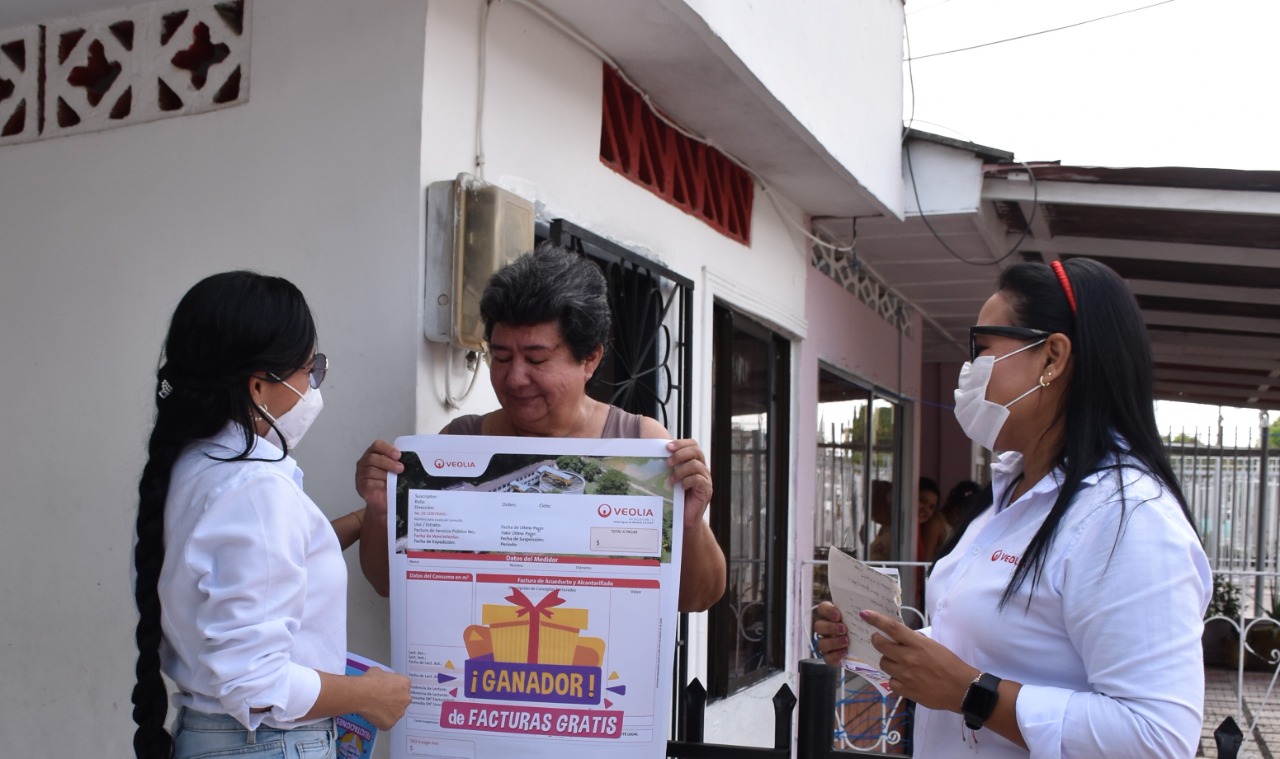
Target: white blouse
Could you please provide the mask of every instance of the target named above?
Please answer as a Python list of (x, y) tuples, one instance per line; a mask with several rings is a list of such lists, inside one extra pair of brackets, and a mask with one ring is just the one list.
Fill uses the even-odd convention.
[[(990, 508), (970, 525), (954, 550), (938, 562), (927, 587), (932, 622), (930, 636), (976, 668), (1023, 684), (1016, 703), (1017, 721), (1030, 753), (988, 730), (970, 731), (956, 712), (916, 709), (915, 756), (1058, 757), (1194, 757), (1200, 739), (1204, 690), (1202, 619), (1212, 591), (1210, 568), (1199, 539), (1172, 496), (1155, 479), (1132, 468), (1097, 472), (1085, 478), (1046, 555), (1039, 583), (1032, 592), (1030, 575), (1003, 610), (996, 608), (1014, 569), (1057, 498), (1062, 471), (1054, 471), (1002, 511)], [(992, 467), (995, 504), (1001, 504), (1023, 471), (1020, 454), (1004, 454)]]
[(244, 447), (244, 430), (233, 423), (213, 438), (191, 444), (175, 463), (165, 509), (165, 554), (159, 582), (164, 637), (161, 652), (163, 670), (178, 686), (173, 703), (207, 713), (231, 715), (251, 730), (261, 725), (290, 728), (314, 706), (320, 691), (319, 671), (341, 675), (345, 670), (347, 568), (331, 523), (302, 489), (303, 474), (292, 457), (281, 458), (281, 450), (256, 435), (250, 457), (269, 460), (224, 462), (213, 459), (234, 457)]

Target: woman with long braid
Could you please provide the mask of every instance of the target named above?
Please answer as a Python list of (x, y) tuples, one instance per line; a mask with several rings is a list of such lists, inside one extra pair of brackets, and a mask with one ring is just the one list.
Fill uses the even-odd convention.
[[(156, 381), (157, 412), (141, 480), (134, 561), (139, 615), (137, 681), (133, 694), (136, 756), (140, 759), (189, 759), (234, 751), (237, 757), (293, 755), (305, 747), (318, 757), (334, 757), (334, 716), (356, 711), (384, 729), (400, 719), (410, 700), (408, 678), (375, 668), (360, 677), (345, 676), (347, 568), (340, 552), (360, 535), (360, 511), (330, 523), (302, 489), (302, 473), (289, 453), (323, 406), (319, 388), (327, 369), (327, 358), (315, 352), (317, 331), (302, 293), (284, 279), (240, 271), (211, 276), (195, 285), (182, 299), (173, 315)], [(162, 670), (176, 684), (173, 735), (165, 729), (168, 701)]]

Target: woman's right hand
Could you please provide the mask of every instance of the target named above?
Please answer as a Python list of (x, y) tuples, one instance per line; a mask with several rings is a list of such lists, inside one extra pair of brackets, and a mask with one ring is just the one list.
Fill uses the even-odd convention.
[(387, 730), (397, 723), (404, 714), (411, 701), (410, 690), (410, 680), (405, 676), (387, 671), (376, 667), (372, 667), (357, 679), (367, 692), (362, 700), (364, 706), (357, 711), (381, 730)]
[(401, 452), (385, 440), (375, 440), (357, 461), (355, 479), (356, 490), (369, 509), (371, 515), (385, 517), (387, 510), (387, 482), (388, 472), (402, 473), (404, 468), (400, 461)]
[(841, 611), (830, 601), (822, 601), (816, 609), (813, 629), (817, 639), (816, 644), (818, 652), (822, 655), (828, 665), (839, 666), (847, 653), (848, 643), (847, 631), (842, 619)]
[(357, 492), (367, 505), (360, 540), (360, 561), (363, 574), (378, 594), (387, 598), (390, 590), (387, 546), (388, 502), (387, 483), (389, 471), (400, 475), (404, 470), (404, 465), (400, 462), (401, 452), (385, 440), (375, 440), (359, 459), (356, 466), (355, 481)]

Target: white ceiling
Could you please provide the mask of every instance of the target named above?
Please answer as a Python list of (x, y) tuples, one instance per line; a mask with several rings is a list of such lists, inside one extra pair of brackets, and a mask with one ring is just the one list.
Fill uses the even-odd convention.
[(924, 361), (963, 361), (968, 331), (1002, 268), (1023, 260), (1049, 261), (1087, 255), (1108, 264), (1124, 278), (1137, 299), (1150, 333), (1155, 362), (1156, 394), (1161, 399), (1280, 410), (1280, 172), (1215, 170), (1173, 167), (1114, 169), (1043, 164), (1032, 167), (1038, 182), (1029, 183), (1024, 165), (987, 165), (980, 206), (975, 212), (929, 217), (932, 231), (919, 216), (900, 222), (882, 218), (858, 220), (854, 237), (849, 219), (816, 221), (817, 230), (840, 245), (856, 241), (858, 258), (880, 279), (904, 298), (923, 316)]

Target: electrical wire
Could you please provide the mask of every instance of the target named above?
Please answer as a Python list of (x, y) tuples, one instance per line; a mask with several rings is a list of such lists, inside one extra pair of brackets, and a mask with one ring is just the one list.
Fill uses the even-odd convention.
[[(841, 246), (822, 239), (815, 235), (784, 212), (768, 185), (759, 174), (743, 161), (717, 145), (713, 140), (690, 130), (667, 116), (655, 106), (649, 95), (630, 78), (618, 63), (604, 51), (571, 26), (532, 0), (505, 0), (527, 9), (582, 46), (615, 71), (619, 77), (638, 93), (655, 117), (685, 136), (714, 148), (749, 175), (769, 200), (775, 211), (785, 224), (789, 225), (814, 244), (833, 251), (856, 254), (856, 245)], [(857, 265), (864, 270), (894, 297), (904, 302), (910, 302), (859, 258)], [(947, 334), (934, 319), (919, 311), (924, 319), (943, 334)], [(487, 24), (488, 17), (487, 10), (489, 2), (500, 3), (504, 0), (488, 0), (483, 24)], [(486, 45), (487, 36), (482, 32), (482, 47)], [(914, 86), (912, 86), (912, 109), (914, 112)], [(478, 147), (477, 154), (482, 155)], [(485, 55), (482, 49), (481, 58)], [(477, 135), (480, 128), (477, 124)]]
[[(790, 225), (814, 243), (836, 251), (853, 252), (854, 246), (838, 246), (815, 236), (782, 211), (775, 198), (771, 195), (769, 186), (756, 171), (742, 160), (721, 147), (713, 140), (689, 129), (667, 116), (656, 106), (647, 92), (633, 81), (621, 66), (604, 51), (562, 20), (532, 0), (505, 0), (511, 3), (525, 7), (584, 47), (612, 69), (629, 86), (638, 93), (643, 101), (656, 118), (686, 137), (712, 147), (732, 163), (747, 173), (769, 199), (784, 222)], [(499, 3), (504, 0), (492, 0)]]
[(446, 346), (447, 356), (445, 375), (445, 405), (455, 410), (460, 410), (462, 404), (470, 394), (475, 386), (479, 373), (480, 357), (473, 351), (468, 351), (468, 369), (471, 374), (471, 378), (463, 394), (455, 398), (452, 393), (451, 380), (453, 373), (454, 354), (458, 350), (451, 344)]
[[(909, 119), (903, 130), (901, 146), (906, 158), (913, 191), (920, 217), (932, 235), (943, 247), (947, 252), (961, 261), (973, 265), (996, 265), (1006, 259), (1018, 249), (1030, 228), (1036, 212), (1038, 195), (1034, 175), (1027, 166), (1033, 185), (1032, 214), (1026, 225), (1023, 235), (1009, 252), (999, 259), (988, 264), (970, 261), (954, 251), (939, 234), (929, 221), (921, 203), (910, 155), (910, 148), (906, 143), (908, 135), (915, 121), (915, 99), (914, 76), (910, 53), (909, 25), (904, 17), (903, 32), (907, 53), (905, 60), (908, 76), (910, 100)], [(967, 355), (967, 348), (935, 319), (924, 311), (917, 309), (923, 320), (927, 323), (945, 340)]]
[(1174, 2), (1174, 0), (1163, 0), (1152, 4), (1078, 22), (1058, 27), (956, 49), (923, 55), (915, 58), (908, 57), (906, 61), (920, 60), (978, 49), (1008, 42), (1072, 28), (1128, 14), (1134, 13)]
[(479, 31), (479, 40), (477, 82), (477, 98), (475, 132), (474, 138), (475, 142), (474, 171), (476, 178), (483, 182), (485, 158), (483, 142), (484, 107), (485, 101), (487, 62), (487, 33), (489, 16), (492, 3), (500, 0), (484, 0)]
[(1026, 162), (1017, 162), (1027, 170), (1031, 183), (1033, 196), (1031, 202), (1031, 212), (1026, 221), (1021, 235), (1009, 250), (1001, 256), (990, 261), (977, 261), (969, 259), (954, 250), (943, 238), (932, 225), (922, 206), (912, 164), (910, 146), (904, 144), (904, 154), (906, 158), (914, 196), (919, 212), (919, 217), (939, 244), (953, 257), (964, 263), (975, 266), (995, 266), (1002, 263), (1017, 252), (1028, 236), (1038, 211), (1038, 188), (1034, 173)]
[(903, 39), (907, 55), (905, 60), (908, 78), (910, 105), (907, 122), (905, 126), (900, 144), (905, 146), (907, 135), (915, 120), (915, 92), (913, 68), (911, 64), (909, 25), (904, 15), (903, 24)]
[(912, 117), (912, 124), (921, 124), (930, 126), (953, 133), (957, 139), (965, 142), (976, 143), (976, 141), (959, 130), (947, 125), (916, 118)]
[(905, 156), (913, 193), (919, 216), (931, 234), (949, 255), (966, 264), (977, 266), (998, 266), (1019, 250), (1029, 233), (1038, 211), (1038, 188), (1034, 173), (1029, 165), (1024, 162), (1018, 162), (1027, 170), (1032, 186), (1032, 208), (1021, 235), (1008, 252), (991, 261), (977, 261), (971, 260), (955, 251), (943, 238), (932, 225), (920, 199), (918, 184), (915, 177), (910, 147), (907, 143), (907, 138), (913, 125), (916, 104), (912, 61), (915, 60), (910, 53), (909, 25), (904, 17), (903, 31), (907, 54), (905, 60), (908, 77), (910, 103), (908, 123), (904, 126), (902, 141), (902, 149)]

